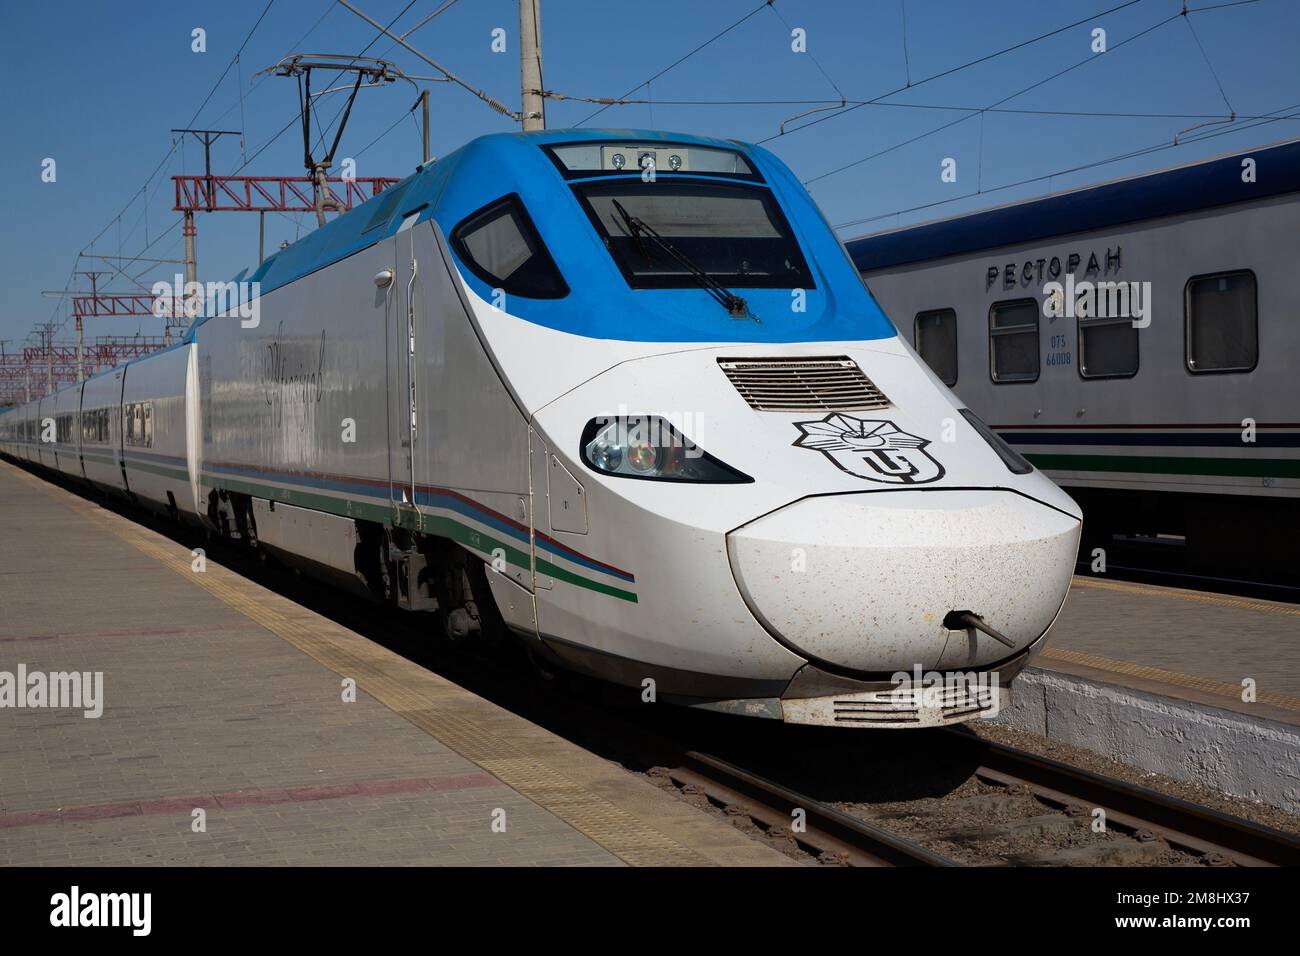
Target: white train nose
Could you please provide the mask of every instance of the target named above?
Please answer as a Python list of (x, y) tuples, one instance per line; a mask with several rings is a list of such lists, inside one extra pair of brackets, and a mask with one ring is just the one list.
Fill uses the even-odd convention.
[[(747, 524), (729, 535), (728, 546), (734, 575), (750, 609), (769, 631), (797, 652), (840, 667), (887, 674), (902, 670), (983, 666), (1011, 656), (1037, 639), (1049, 627), (1067, 592), (1077, 552), (1080, 524), (1075, 517), (1004, 490), (912, 490), (824, 496), (802, 500)], [(943, 622), (951, 611), (972, 611), (1013, 644), (1009, 647), (983, 632), (947, 629)]]

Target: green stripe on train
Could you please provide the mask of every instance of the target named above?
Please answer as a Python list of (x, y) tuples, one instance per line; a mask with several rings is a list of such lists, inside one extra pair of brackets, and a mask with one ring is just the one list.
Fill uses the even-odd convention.
[(1300, 478), (1300, 459), (1266, 459), (1244, 458), (1236, 459), (1159, 456), (1085, 455), (1055, 454), (1027, 454), (1027, 458), (1036, 466), (1045, 470), (1156, 474), (1200, 475), (1204, 476)]
[[(228, 490), (353, 518), (391, 524), (397, 516), (392, 507), (346, 498), (338, 498), (298, 489), (291, 489), (204, 472), (205, 482)], [(455, 541), (470, 550), (489, 556), (498, 549), (504, 552), (507, 562), (521, 568), (529, 568), (529, 554), (510, 543), (474, 529), (446, 515), (425, 513), (423, 531)], [(547, 574), (572, 584), (633, 603), (639, 602), (636, 593), (585, 578), (540, 558), (537, 563), (538, 573)], [(407, 511), (401, 516), (400, 525), (414, 530), (415, 524), (412, 515)]]

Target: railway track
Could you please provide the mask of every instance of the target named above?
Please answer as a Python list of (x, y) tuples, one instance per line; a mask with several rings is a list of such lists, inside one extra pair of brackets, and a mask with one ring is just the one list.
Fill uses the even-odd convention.
[(826, 864), (854, 866), (952, 866), (956, 863), (920, 845), (819, 801), (712, 756), (692, 751), (685, 754), (679, 767), (654, 767), (649, 775), (679, 788), (686, 797), (702, 798), (734, 817), (747, 817), (768, 839), (792, 844)]
[(1092, 819), (1094, 810), (1103, 810), (1107, 827), (1117, 829), (1142, 842), (1161, 841), (1210, 865), (1269, 866), (1300, 866), (1300, 837), (1150, 789), (977, 737), (969, 731), (960, 729), (945, 732), (965, 739), (980, 752), (974, 775), (993, 785), (1028, 790), (1039, 802), (1064, 812)]
[[(1187, 857), (1179, 862), (1215, 866), (1300, 866), (1300, 838), (1216, 810), (1011, 747), (987, 741), (967, 731), (944, 731), (979, 754), (973, 774), (980, 781), (1013, 795), (1032, 798), (1048, 815), (1027, 817), (1048, 832), (1059, 832), (1059, 823), (1090, 833), (1095, 820), (1104, 819), (1105, 832), (1122, 834), (1125, 843), (1110, 849), (1113, 862), (1153, 861), (1172, 852)], [(926, 846), (927, 842), (952, 840), (976, 842), (980, 832), (957, 833), (944, 826), (905, 834), (887, 828), (891, 813), (876, 821), (819, 800), (712, 755), (689, 751), (673, 766), (654, 766), (648, 775), (662, 785), (676, 787), (687, 801), (731, 816), (757, 837), (813, 857), (821, 864), (856, 866), (958, 866), (962, 862)], [(1068, 847), (1047, 850), (1028, 862), (1038, 864), (1087, 862), (1087, 857)]]

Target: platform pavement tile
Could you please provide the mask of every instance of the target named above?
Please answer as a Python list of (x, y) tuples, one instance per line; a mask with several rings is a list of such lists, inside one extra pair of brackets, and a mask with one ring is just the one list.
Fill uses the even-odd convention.
[[(1074, 650), (1238, 685), (1244, 677), (1254, 678), (1258, 688), (1300, 698), (1300, 616), (1208, 603), (1201, 594), (1194, 601), (1160, 589), (1125, 591), (1084, 583), (1074, 586), (1049, 636), (1049, 647)], [(1050, 658), (1042, 666), (1051, 667)]]
[[(565, 820), (572, 817), (604, 833), (612, 813), (660, 844), (663, 858), (694, 863), (730, 859), (770, 862), (771, 854), (722, 830), (645, 785), (631, 779), (609, 793), (615, 804), (589, 793), (580, 807), (567, 802), (565, 819), (541, 807), (549, 791), (531, 763), (511, 771), (539, 803), (502, 784), (461, 792), (401, 793), (222, 808), (220, 817), (254, 836), (227, 833), (201, 846), (190, 839), (188, 814), (103, 815), (104, 803), (194, 798), (221, 791), (333, 786), (342, 782), (482, 771), (415, 721), (409, 700), (437, 700), (446, 720), (459, 713), (451, 740), (465, 753), (479, 754), (479, 737), (520, 733), (545, 761), (559, 745), (541, 731), (394, 657), (216, 566), (217, 586), (188, 571), (188, 560), (150, 532), (7, 466), (0, 467), (6, 536), (49, 539), (53, 547), (31, 559), (0, 549), (0, 667), (20, 661), (41, 670), (103, 670), (106, 682), (106, 715), (96, 721), (51, 711), (0, 710), (0, 813), (86, 805), (89, 819), (0, 828), (0, 863), (93, 861), (98, 862), (316, 862), (341, 855), (374, 863), (623, 862)], [(609, 790), (604, 763), (559, 747), (578, 790), (595, 780)], [(66, 601), (50, 602), (43, 579), (79, 566), (95, 570)], [(348, 705), (340, 701), (340, 681), (354, 661), (366, 670), (367, 692)], [(713, 856), (696, 855), (654, 826), (704, 840)], [(486, 816), (495, 805), (508, 808), (508, 834), (491, 834)], [(629, 799), (646, 821), (622, 808)]]
[[(243, 865), (266, 863), (297, 865), (448, 865), (539, 864), (622, 865), (616, 857), (510, 789), (499, 785), (473, 790), (400, 796), (373, 796), (262, 807), (248, 807), (208, 814), (206, 833), (192, 833), (189, 816), (137, 816), (87, 823), (50, 824), (11, 829), (0, 842), (0, 865), (88, 864), (93, 865)], [(504, 807), (508, 826), (505, 834), (490, 831), (491, 810)]]
[[(216, 639), (191, 637), (159, 647), (156, 640), (117, 638), (96, 642), (70, 638), (36, 642), (22, 658), (31, 670), (104, 669), (105, 714), (97, 720), (55, 710), (0, 710), (0, 810), (9, 811), (87, 802), (84, 794), (94, 792), (97, 802), (279, 786), (345, 782), (357, 779), (470, 772), (475, 766), (362, 693), (355, 703), (343, 703), (338, 676), (255, 627)], [(0, 645), (0, 669), (17, 664), (11, 655), (14, 645)]]

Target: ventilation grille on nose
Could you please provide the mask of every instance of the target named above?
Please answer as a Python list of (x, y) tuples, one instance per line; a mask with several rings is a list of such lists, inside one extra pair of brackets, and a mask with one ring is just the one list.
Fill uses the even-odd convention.
[(895, 726), (948, 723), (996, 711), (1000, 703), (997, 690), (987, 685), (962, 685), (927, 689), (902, 689), (860, 694), (850, 698), (833, 700), (834, 722)]
[(843, 411), (884, 408), (891, 403), (866, 376), (854, 361), (843, 355), (838, 357), (718, 359), (719, 366), (751, 407), (760, 411)]

